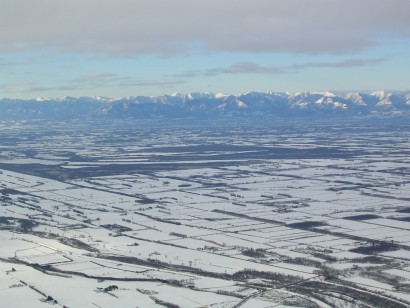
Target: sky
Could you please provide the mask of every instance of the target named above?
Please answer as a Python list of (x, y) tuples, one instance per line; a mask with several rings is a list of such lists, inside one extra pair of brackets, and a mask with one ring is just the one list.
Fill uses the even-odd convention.
[(410, 0), (0, 0), (0, 98), (24, 98), (77, 96), (101, 96), (114, 98), (142, 95), (154, 96), (173, 93), (206, 92), (236, 94), (252, 91), (266, 92), (271, 91), (335, 91), (410, 90)]

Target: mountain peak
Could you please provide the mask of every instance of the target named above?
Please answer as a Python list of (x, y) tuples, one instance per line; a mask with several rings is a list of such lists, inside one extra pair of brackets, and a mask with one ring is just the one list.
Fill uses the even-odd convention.
[(307, 91), (303, 92), (258, 92), (252, 91), (238, 95), (193, 92), (185, 94), (177, 93), (160, 96), (133, 96), (115, 99), (100, 96), (75, 98), (71, 96), (66, 96), (61, 99), (39, 98), (31, 100), (24, 100), (4, 99), (0, 100), (0, 119), (10, 120), (17, 119), (74, 119), (104, 117), (113, 118), (146, 118), (159, 117), (163, 118), (178, 117), (214, 117), (230, 115), (237, 117), (254, 115), (263, 116), (270, 115), (282, 117), (303, 116), (356, 116), (370, 115), (374, 116), (395, 115), (410, 116), (410, 92), (398, 92), (376, 91), (371, 93), (355, 92), (340, 93)]

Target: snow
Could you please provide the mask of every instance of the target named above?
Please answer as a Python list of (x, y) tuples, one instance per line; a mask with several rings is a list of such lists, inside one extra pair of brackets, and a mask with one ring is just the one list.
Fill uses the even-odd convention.
[[(369, 270), (378, 270), (381, 274), (401, 277), (399, 285), (409, 281), (410, 260), (408, 250), (404, 249), (367, 255), (354, 252), (358, 247), (377, 247), (377, 241), (400, 244), (404, 247), (410, 245), (410, 223), (405, 221), (408, 214), (396, 210), (408, 208), (407, 150), (408, 145), (408, 131), (380, 132), (363, 135), (345, 127), (330, 134), (323, 128), (315, 132), (304, 126), (296, 132), (287, 126), (267, 128), (267, 132), (226, 131), (226, 127), (216, 129), (208, 136), (202, 127), (193, 129), (184, 126), (179, 130), (143, 130), (135, 124), (130, 131), (123, 129), (123, 123), (112, 131), (74, 132), (79, 136), (70, 136), (71, 127), (56, 126), (65, 133), (53, 138), (34, 129), (38, 135), (37, 143), (14, 136), (22, 145), (5, 146), (0, 154), (3, 167), (16, 171), (1, 170), (0, 243), (0, 295), (9, 305), (18, 288), (23, 297), (21, 303), (33, 302), (33, 306), (43, 307), (44, 296), (27, 286), (17, 286), (21, 280), (70, 307), (111, 306), (134, 307), (136, 302), (144, 306), (154, 306), (156, 300), (186, 307), (199, 306), (232, 307), (242, 299), (238, 296), (256, 296), (261, 283), (266, 288), (276, 288), (276, 282), (261, 277), (237, 278), (234, 274), (245, 270), (290, 275), (296, 279), (323, 279), (323, 266), (331, 268), (341, 281), (345, 279), (385, 296), (406, 297), (383, 280), (364, 278), (362, 274)], [(327, 146), (332, 151), (341, 151), (347, 155), (340, 158), (315, 156), (311, 158), (306, 157), (274, 158), (272, 148), (306, 151)], [(245, 306), (280, 306), (284, 295), (273, 296), (270, 292), (245, 301)], [(22, 232), (19, 219), (29, 219), (39, 224), (30, 232)], [(189, 150), (200, 144), (218, 145), (222, 150), (203, 151)], [(29, 159), (24, 154), (25, 148), (35, 149), (39, 154)], [(245, 150), (223, 149), (224, 144), (231, 146), (246, 145)], [(323, 102), (337, 105), (337, 98), (328, 96)], [(36, 163), (29, 171), (37, 176), (24, 174), (26, 165)], [(50, 151), (56, 140), (64, 150)], [(108, 292), (101, 290), (113, 284), (120, 288)], [(250, 158), (232, 159), (233, 154)], [(11, 150), (19, 154), (14, 159)], [(313, 93), (303, 93), (304, 98)]]

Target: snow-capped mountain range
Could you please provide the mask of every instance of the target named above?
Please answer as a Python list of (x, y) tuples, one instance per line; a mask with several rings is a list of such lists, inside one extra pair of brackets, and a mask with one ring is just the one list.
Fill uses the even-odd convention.
[(175, 94), (152, 97), (144, 96), (126, 97), (118, 99), (99, 97), (66, 97), (58, 99), (40, 98), (27, 100), (13, 99), (0, 99), (0, 119), (5, 120), (34, 119), (72, 119), (95, 118), (154, 118), (161, 117), (168, 118), (233, 116), (237, 117), (254, 115), (263, 116), (268, 115), (282, 117), (313, 116), (328, 116), (332, 117), (345, 116), (410, 116), (410, 92), (394, 92), (379, 91), (371, 93), (349, 92), (336, 94), (328, 92), (302, 92), (298, 93), (284, 92), (250, 92), (238, 95), (203, 93)]

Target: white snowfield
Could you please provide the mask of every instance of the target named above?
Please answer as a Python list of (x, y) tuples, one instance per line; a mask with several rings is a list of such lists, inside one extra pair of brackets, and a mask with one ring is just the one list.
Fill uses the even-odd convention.
[[(257, 132), (239, 133), (235, 130), (213, 135), (196, 130), (174, 129), (161, 135), (153, 131), (134, 140), (135, 128), (99, 130), (79, 134), (80, 143), (74, 136), (82, 125), (78, 123), (71, 135), (63, 125), (57, 125), (55, 135), (40, 132), (37, 145), (30, 144), (31, 153), (22, 145), (0, 150), (0, 306), (9, 307), (155, 307), (348, 307), (362, 303), (405, 307), (410, 305), (409, 287), (410, 275), (410, 164), (408, 131), (394, 132), (381, 130), (376, 133), (357, 133), (349, 140), (350, 130), (335, 135), (315, 127), (305, 136), (291, 129), (285, 132)], [(355, 155), (338, 155), (336, 151), (342, 145), (350, 148)], [(28, 133), (31, 124), (14, 125), (16, 132)], [(50, 140), (60, 140), (61, 146), (53, 148)], [(272, 145), (285, 153), (277, 157)], [(361, 147), (365, 139), (369, 144), (367, 148)], [(20, 136), (9, 129), (15, 139)], [(324, 154), (313, 152), (319, 148)]]

